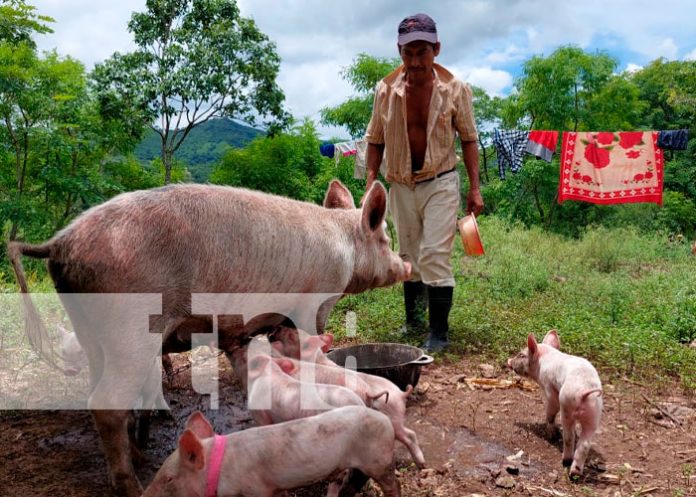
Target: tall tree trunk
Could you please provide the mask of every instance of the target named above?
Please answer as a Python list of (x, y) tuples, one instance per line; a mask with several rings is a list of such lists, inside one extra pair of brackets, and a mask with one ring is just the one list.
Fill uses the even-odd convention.
[(485, 180), (486, 184), (490, 182), (488, 173), (487, 160), (488, 158), (486, 153), (486, 149), (484, 145), (480, 133), (479, 135), (479, 144), (482, 151), (483, 163), (483, 167)]
[[(22, 199), (25, 184), (26, 170), (28, 162), (28, 133), (24, 131), (22, 139), (22, 144), (17, 143), (15, 148), (16, 154), (17, 187), (18, 187), (16, 198), (17, 205), (19, 205)], [(19, 225), (19, 219), (13, 219), (9, 235), (9, 241), (15, 241), (17, 236)]]
[(164, 171), (164, 185), (171, 183), (171, 172), (172, 166), (173, 154), (167, 139), (167, 135), (166, 134), (162, 136), (162, 144), (161, 155)]
[(541, 222), (543, 222), (545, 217), (543, 209), (539, 198), (537, 186), (538, 185), (534, 184), (532, 190), (532, 191), (536, 206), (539, 212)]

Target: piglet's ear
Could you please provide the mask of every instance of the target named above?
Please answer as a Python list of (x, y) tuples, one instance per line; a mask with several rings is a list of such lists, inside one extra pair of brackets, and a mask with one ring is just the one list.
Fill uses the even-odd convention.
[(186, 423), (185, 428), (193, 432), (198, 437), (203, 439), (211, 437), (214, 435), (214, 431), (210, 423), (200, 411), (196, 411), (190, 415)]
[(560, 340), (557, 333), (557, 330), (553, 329), (546, 334), (543, 343), (548, 345), (556, 349), (560, 349)]
[(205, 466), (205, 461), (202, 444), (193, 431), (186, 429), (179, 440), (179, 463), (181, 467), (198, 471), (202, 470)]
[(285, 374), (292, 375), (295, 370), (295, 364), (291, 360), (284, 358), (279, 358), (275, 359), (276, 363)]
[(528, 346), (529, 352), (531, 357), (537, 353), (537, 351), (538, 347), (537, 342), (533, 334), (529, 334), (528, 337)]
[(334, 338), (332, 334), (330, 333), (326, 333), (324, 334), (319, 336), (324, 345), (321, 348), (322, 352), (327, 353), (330, 348), (333, 344)]

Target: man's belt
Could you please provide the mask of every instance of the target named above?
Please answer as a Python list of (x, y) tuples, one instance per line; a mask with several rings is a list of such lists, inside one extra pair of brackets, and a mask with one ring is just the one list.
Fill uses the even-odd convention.
[(441, 177), (448, 174), (456, 171), (456, 167), (449, 170), (442, 172), (431, 178), (415, 182), (416, 184), (420, 184), (428, 182)]

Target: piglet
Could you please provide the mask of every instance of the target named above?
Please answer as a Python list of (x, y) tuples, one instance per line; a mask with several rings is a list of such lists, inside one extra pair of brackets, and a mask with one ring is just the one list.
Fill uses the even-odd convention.
[(63, 371), (66, 376), (74, 376), (80, 373), (83, 368), (87, 366), (87, 357), (78, 340), (74, 332), (67, 329), (61, 324), (58, 324), (57, 327), (59, 331), (61, 339), (60, 355), (63, 360), (64, 366)]
[(334, 340), (332, 333), (316, 334), (312, 334), (300, 329), (282, 326), (278, 326), (269, 337), (274, 350), (285, 356), (298, 360), (315, 362), (319, 364), (330, 365), (336, 365), (336, 363), (330, 360), (325, 354), (332, 347)]
[(419, 446), (416, 433), (405, 425), (406, 419), (406, 401), (414, 389), (410, 384), (406, 391), (402, 391), (392, 382), (387, 379), (373, 375), (354, 371), (334, 364), (329, 365), (306, 361), (298, 361), (294, 359), (287, 358), (282, 360), (291, 361), (296, 366), (288, 373), (301, 381), (313, 381), (317, 383), (338, 385), (347, 387), (357, 394), (365, 404), (387, 415), (391, 421), (395, 432), (396, 439), (403, 443), (409, 450), (417, 466), (421, 469), (425, 467), (425, 458)]
[(350, 405), (365, 406), (364, 402), (353, 391), (339, 385), (308, 383), (299, 381), (288, 374), (293, 372), (296, 366), (288, 359), (282, 359), (273, 360), (269, 355), (258, 355), (249, 361), (248, 376), (249, 383), (248, 396), (248, 403), (250, 412), (257, 425), (273, 424), (314, 415), (338, 407)]
[[(213, 457), (212, 451), (217, 439), (210, 424), (199, 411), (189, 417), (177, 448), (165, 461), (141, 497), (183, 497), (209, 495), (205, 490), (210, 487), (218, 497), (271, 497), (284, 490), (289, 490), (316, 482), (348, 469), (357, 469), (374, 479), (386, 497), (401, 497), (400, 485), (394, 471), (394, 432), (388, 418), (379, 412), (360, 406), (347, 406), (314, 416), (278, 424), (243, 430), (225, 436), (222, 442), (224, 453), (218, 471), (208, 471), (217, 457)], [(217, 481), (207, 481), (210, 473), (219, 475)]]
[[(590, 448), (590, 439), (599, 427), (603, 404), (602, 399), (602, 385), (597, 372), (590, 362), (583, 358), (566, 354), (560, 351), (560, 340), (556, 330), (550, 330), (540, 345), (533, 335), (529, 333), (527, 347), (507, 362), (508, 366), (518, 374), (530, 378), (539, 384), (545, 404), (546, 419), (549, 429), (553, 432), (556, 415), (560, 409), (563, 432), (563, 466), (570, 466), (570, 477), (581, 476)], [(575, 445), (575, 424), (580, 423), (581, 431), (579, 439)]]

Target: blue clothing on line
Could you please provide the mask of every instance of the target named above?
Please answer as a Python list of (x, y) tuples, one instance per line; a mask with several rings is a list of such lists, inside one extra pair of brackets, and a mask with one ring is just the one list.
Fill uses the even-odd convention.
[(330, 158), (334, 158), (335, 151), (335, 147), (333, 143), (325, 143), (320, 145), (320, 154), (323, 156)]
[(672, 150), (686, 150), (688, 141), (688, 129), (681, 129), (679, 130), (662, 130), (658, 132), (657, 146), (663, 149)]

